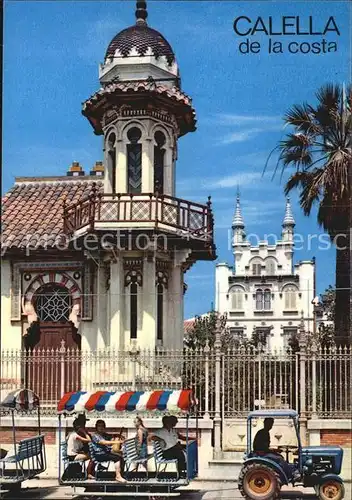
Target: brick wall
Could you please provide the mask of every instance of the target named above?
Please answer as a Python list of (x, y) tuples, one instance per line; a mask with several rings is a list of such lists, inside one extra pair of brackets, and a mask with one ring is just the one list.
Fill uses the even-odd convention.
[[(38, 435), (38, 428), (28, 428), (24, 429), (16, 429), (16, 439), (17, 443), (23, 439), (31, 437)], [(13, 432), (11, 427), (4, 427), (0, 429), (0, 444), (13, 444)], [(45, 435), (45, 443), (49, 445), (56, 443), (56, 431), (52, 429), (47, 429), (43, 428), (45, 429), (41, 429), (41, 433)]]
[(352, 432), (348, 430), (321, 430), (320, 433), (321, 445), (336, 445), (346, 447), (352, 447)]

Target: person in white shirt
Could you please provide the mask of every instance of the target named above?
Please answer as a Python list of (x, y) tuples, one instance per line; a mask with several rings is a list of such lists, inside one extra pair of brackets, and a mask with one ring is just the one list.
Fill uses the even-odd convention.
[(89, 435), (85, 434), (83, 438), (82, 433), (80, 421), (76, 418), (73, 423), (73, 431), (68, 435), (67, 440), (67, 455), (71, 461), (78, 460), (88, 460), (89, 456), (85, 453), (84, 448), (85, 444), (91, 441)]
[(186, 460), (182, 445), (179, 443), (179, 439), (186, 441), (185, 437), (177, 432), (175, 428), (178, 421), (175, 416), (164, 416), (162, 420), (163, 425), (162, 429), (154, 432), (152, 438), (159, 441), (161, 445), (163, 453), (163, 457), (166, 459), (177, 459), (177, 467), (180, 477), (184, 477), (186, 474)]

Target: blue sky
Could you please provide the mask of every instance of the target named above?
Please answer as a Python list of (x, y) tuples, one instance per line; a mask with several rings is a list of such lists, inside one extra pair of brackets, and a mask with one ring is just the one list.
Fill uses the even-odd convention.
[[(269, 153), (285, 133), (281, 117), (292, 104), (307, 101), (314, 102), (314, 91), (326, 82), (348, 82), (351, 60), (349, 33), (350, 5), (346, 2), (331, 1), (301, 2), (269, 2), (193, 1), (171, 2), (148, 2), (149, 24), (163, 33), (174, 49), (181, 71), (183, 90), (192, 97), (198, 119), (198, 131), (180, 139), (177, 169), (177, 196), (203, 203), (212, 194), (215, 217), (218, 261), (234, 262), (228, 240), (238, 183), (241, 191), (242, 206), (247, 232), (263, 236), (270, 233), (280, 234), (284, 207), (283, 182), (278, 175), (273, 181), (270, 171), (275, 165), (274, 159), (269, 165), (269, 172), (262, 177), (264, 165)], [(16, 176), (64, 175), (72, 160), (80, 161), (88, 172), (96, 160), (102, 159), (102, 139), (94, 135), (88, 122), (81, 114), (81, 103), (98, 89), (98, 63), (102, 62), (108, 43), (119, 30), (134, 23), (135, 2), (126, 1), (30, 2), (5, 2), (3, 131), (3, 192), (10, 188)], [(283, 54), (269, 55), (265, 49), (260, 54), (242, 55), (238, 52), (239, 39), (233, 32), (233, 19), (242, 15), (254, 19), (259, 16), (280, 21), (281, 16), (299, 16), (302, 22), (307, 22), (307, 16), (312, 15), (317, 28), (323, 28), (329, 16), (333, 16), (341, 32), (341, 36), (328, 35), (328, 40), (338, 40), (338, 52), (318, 55)], [(308, 234), (320, 234), (314, 214), (309, 218), (302, 216), (295, 194), (291, 198), (296, 222), (296, 229), (305, 239), (304, 249), (296, 251), (295, 260), (317, 257), (317, 287), (319, 294), (330, 284), (334, 284), (335, 251), (319, 249), (315, 239), (308, 248)], [(199, 262), (186, 275), (185, 318), (206, 312), (214, 299), (214, 277), (215, 263)], [(268, 36), (255, 35), (252, 39), (266, 46)], [(320, 41), (321, 37), (300, 36), (301, 41)], [(287, 44), (289, 37), (274, 37)]]

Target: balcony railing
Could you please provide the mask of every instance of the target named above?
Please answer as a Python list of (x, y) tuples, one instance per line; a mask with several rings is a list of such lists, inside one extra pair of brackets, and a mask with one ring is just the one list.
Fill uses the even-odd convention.
[(146, 194), (104, 194), (98, 193), (64, 208), (64, 229), (67, 234), (71, 235), (80, 230), (98, 230), (122, 228), (137, 228), (166, 230), (174, 234), (204, 241), (208, 243), (213, 243), (213, 218), (210, 197), (205, 205), (195, 203), (166, 195)]

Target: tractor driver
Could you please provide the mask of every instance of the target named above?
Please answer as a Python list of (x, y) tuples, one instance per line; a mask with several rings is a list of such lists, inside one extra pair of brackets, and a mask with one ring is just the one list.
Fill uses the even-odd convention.
[(285, 472), (289, 479), (292, 475), (294, 480), (299, 480), (300, 474), (293, 469), (290, 464), (289, 465), (279, 452), (270, 449), (270, 431), (274, 424), (274, 419), (270, 417), (264, 419), (264, 428), (258, 431), (254, 439), (253, 446), (253, 452), (259, 455), (264, 455), (268, 458), (278, 463)]
[(264, 423), (264, 428), (258, 431), (254, 439), (253, 446), (253, 452), (260, 454), (266, 454), (271, 452), (270, 447), (270, 432), (268, 432), (272, 429), (274, 422), (274, 418), (265, 418)]

